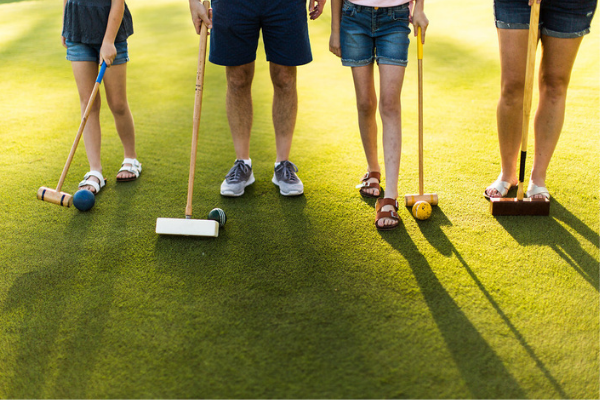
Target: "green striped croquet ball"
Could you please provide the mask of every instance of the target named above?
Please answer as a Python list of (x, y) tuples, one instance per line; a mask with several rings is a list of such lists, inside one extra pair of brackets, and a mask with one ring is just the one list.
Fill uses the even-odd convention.
[(217, 221), (218, 222), (220, 227), (224, 227), (225, 224), (227, 219), (225, 212), (221, 209), (219, 208), (215, 208), (210, 211), (208, 215), (208, 219)]

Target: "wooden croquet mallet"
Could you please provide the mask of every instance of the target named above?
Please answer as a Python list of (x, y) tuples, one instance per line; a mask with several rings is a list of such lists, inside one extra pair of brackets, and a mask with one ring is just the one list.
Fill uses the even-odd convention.
[(419, 194), (411, 194), (405, 195), (405, 206), (412, 207), (417, 201), (425, 201), (434, 206), (438, 204), (438, 194), (432, 193), (424, 194), (423, 152), (423, 48), (421, 27), (417, 27), (417, 45), (418, 67), (418, 137), (419, 159)]
[(494, 198), (490, 199), (490, 211), (492, 215), (549, 215), (550, 201), (544, 198), (530, 198), (524, 199), (524, 180), (528, 140), (528, 136), (535, 70), (536, 55), (539, 31), (539, 24), (540, 4), (534, 0), (531, 10), (525, 77), (524, 90), (521, 146), (519, 179), (517, 195), (517, 198)]
[(95, 83), (82, 118), (79, 128), (61, 175), (58, 183), (56, 189), (52, 189), (47, 187), (39, 187), (37, 194), (37, 198), (40, 200), (63, 206), (68, 208), (72, 203), (72, 195), (61, 191), (64, 182), (72, 161), (79, 142), (87, 122), (88, 117), (91, 111), (93, 105), (106, 69), (106, 64), (104, 60), (101, 66)]

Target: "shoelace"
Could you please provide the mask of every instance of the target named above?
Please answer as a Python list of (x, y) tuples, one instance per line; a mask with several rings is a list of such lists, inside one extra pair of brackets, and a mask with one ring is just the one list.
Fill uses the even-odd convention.
[(298, 168), (292, 162), (288, 161), (282, 161), (278, 169), (281, 169), (282, 179), (280, 180), (288, 181), (293, 183), (298, 182), (298, 178), (295, 174), (295, 172), (298, 172)]
[(227, 175), (226, 178), (228, 182), (233, 182), (235, 183), (240, 182), (242, 174), (243, 174), (247, 175), (250, 169), (250, 167), (241, 160), (237, 160), (239, 161), (235, 161), (234, 165)]

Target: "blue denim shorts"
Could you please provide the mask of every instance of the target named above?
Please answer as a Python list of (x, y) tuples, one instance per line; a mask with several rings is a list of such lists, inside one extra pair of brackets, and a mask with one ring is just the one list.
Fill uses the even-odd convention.
[[(543, 0), (540, 5), (540, 17), (539, 21), (541, 34), (548, 36), (559, 38), (575, 38), (583, 36), (590, 32), (590, 26), (597, 4), (597, 0)], [(496, 23), (496, 27), (500, 29), (529, 29), (530, 13), (531, 9), (528, 4), (528, 0), (494, 0), (494, 10)]]
[(262, 34), (267, 61), (286, 66), (298, 66), (312, 62), (312, 56), (309, 39), (307, 16), (307, 0), (212, 0), (213, 26), (210, 36), (210, 47), (209, 60), (214, 64), (226, 66), (239, 66), (255, 61), (260, 33)]
[(396, 65), (406, 67), (408, 63), (408, 49), (410, 42), (409, 35), (411, 31), (409, 27), (409, 10), (408, 3), (399, 6), (389, 7), (373, 7), (357, 5), (345, 0), (342, 7), (342, 16), (340, 28), (340, 40), (342, 56), (342, 62), (343, 66), (358, 67), (368, 65), (375, 61), (379, 64)]
[[(66, 39), (67, 51), (66, 59), (70, 61), (86, 61), (99, 63), (100, 60), (99, 55), (101, 45), (93, 45), (76, 42), (72, 42)], [(126, 40), (125, 42), (114, 43), (117, 50), (117, 54), (112, 64), (113, 65), (117, 65), (125, 63), (129, 61), (128, 52), (128, 45)]]

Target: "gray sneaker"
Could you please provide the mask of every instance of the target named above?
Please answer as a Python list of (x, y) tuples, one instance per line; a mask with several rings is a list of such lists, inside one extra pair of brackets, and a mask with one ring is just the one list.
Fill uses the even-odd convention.
[(229, 171), (221, 185), (220, 192), (222, 196), (237, 197), (244, 194), (245, 187), (255, 182), (255, 179), (252, 171), (252, 167), (245, 164), (243, 160), (236, 160), (233, 167)]
[(275, 168), (272, 182), (280, 188), (280, 193), (285, 196), (295, 196), (303, 194), (303, 184), (296, 174), (298, 172), (298, 168), (288, 160), (282, 162)]

